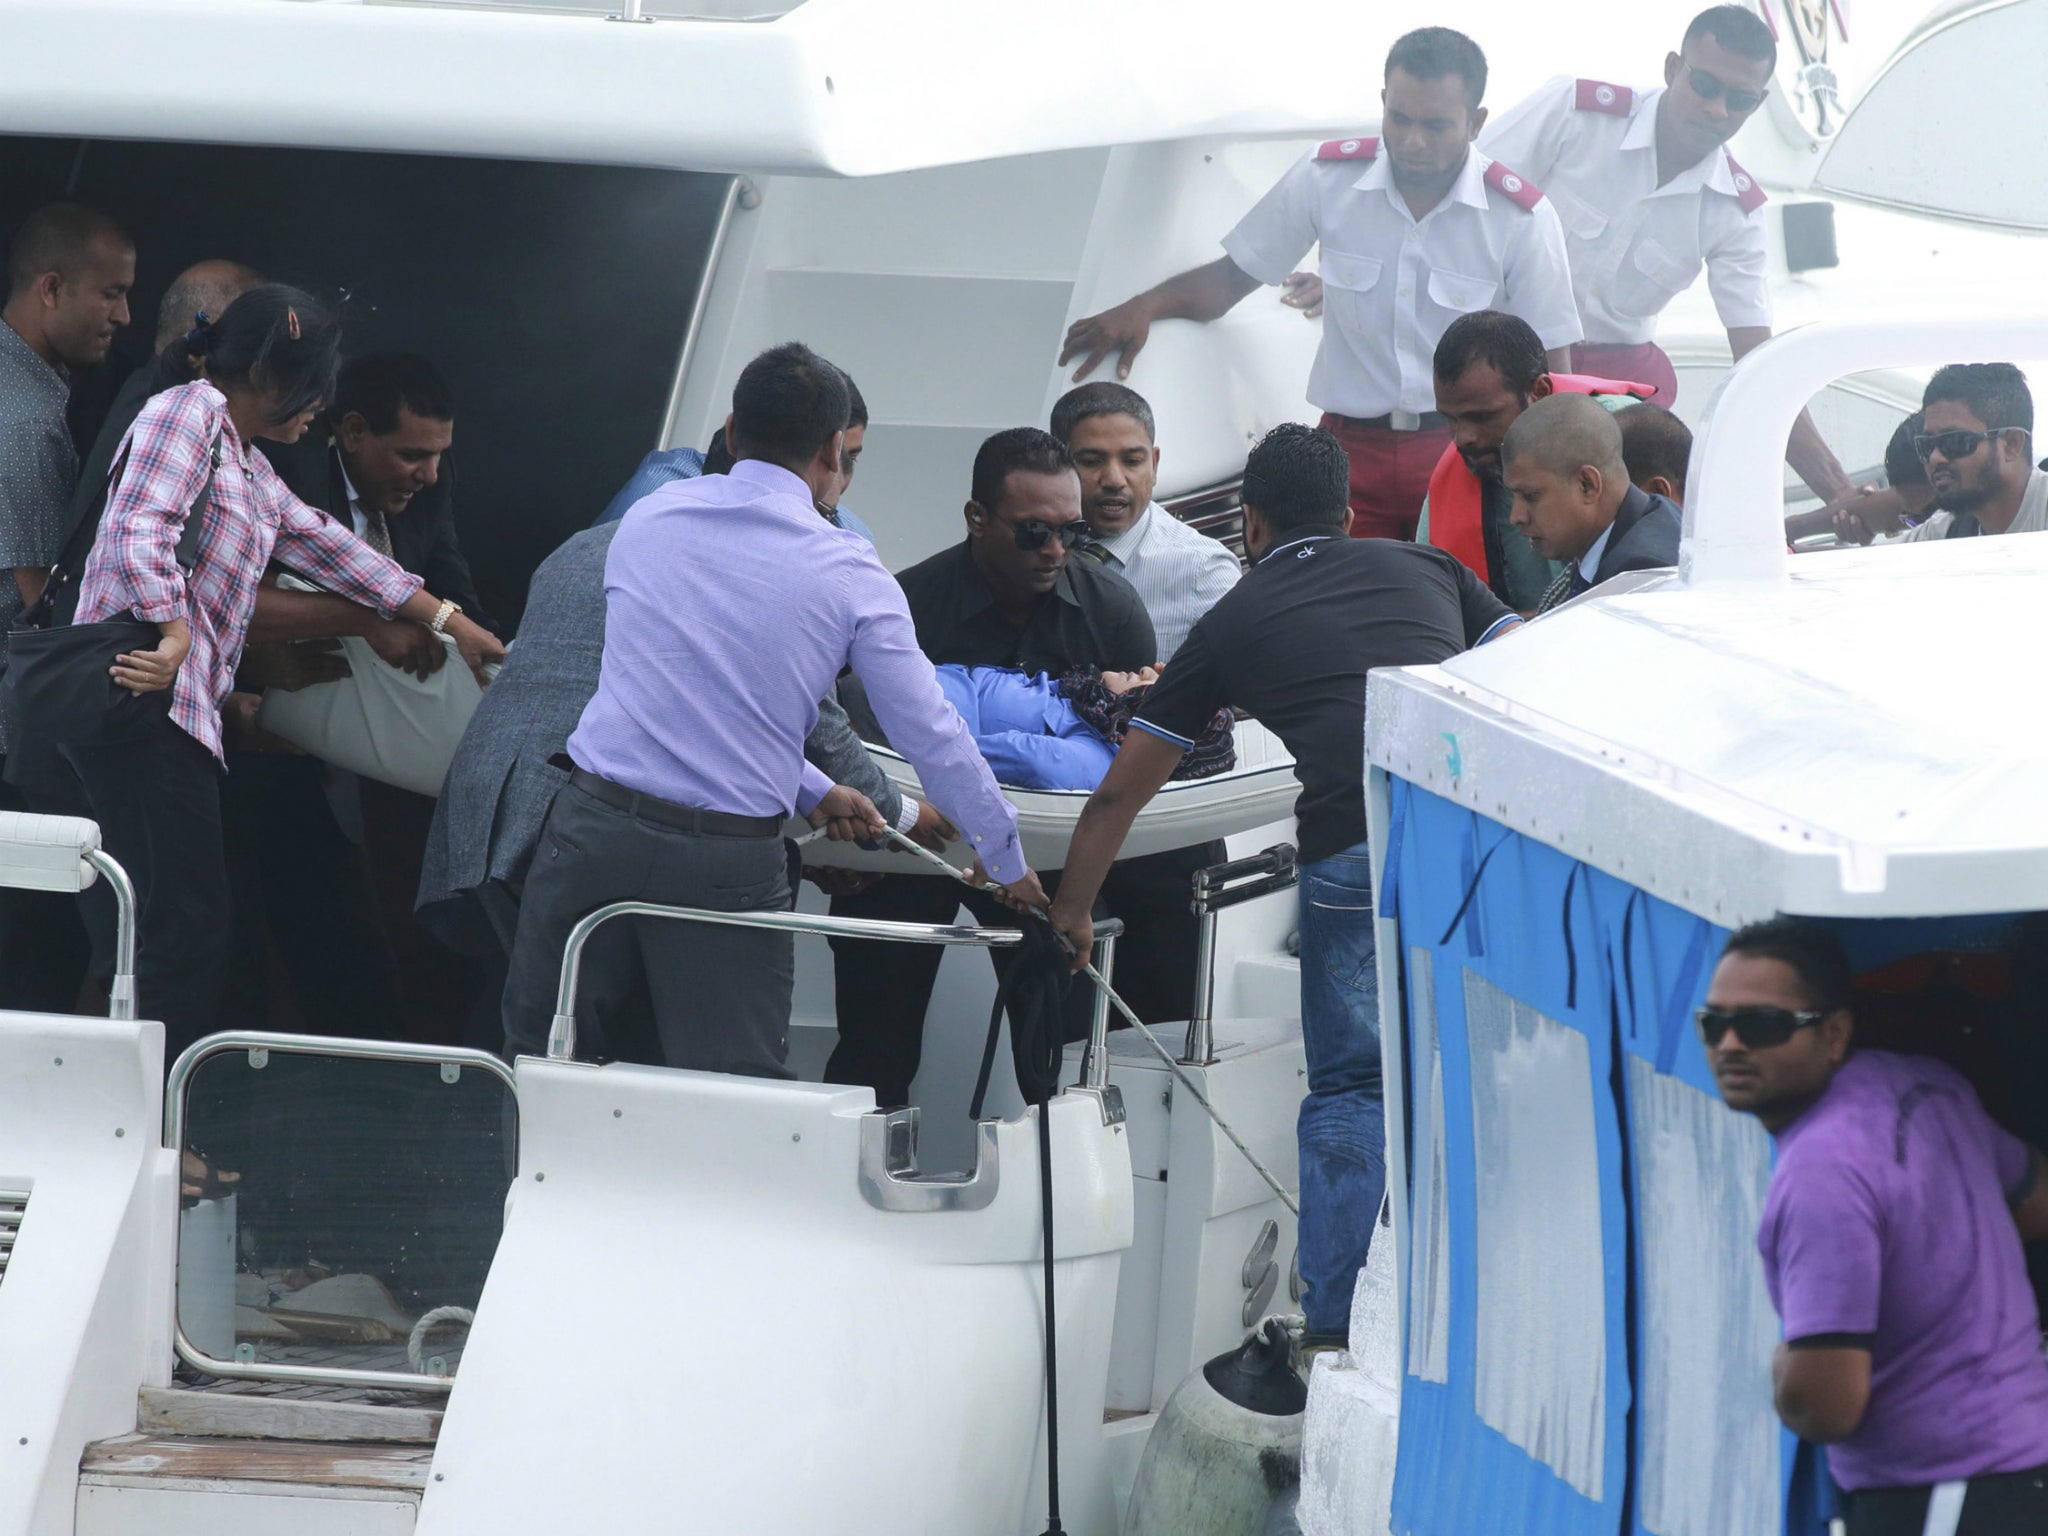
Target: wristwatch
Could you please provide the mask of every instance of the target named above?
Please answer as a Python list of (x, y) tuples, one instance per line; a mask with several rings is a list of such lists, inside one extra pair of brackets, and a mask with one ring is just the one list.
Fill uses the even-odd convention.
[(439, 608), (428, 626), (433, 633), (440, 635), (445, 633), (445, 627), (450, 617), (463, 611), (460, 606), (451, 600), (443, 599)]

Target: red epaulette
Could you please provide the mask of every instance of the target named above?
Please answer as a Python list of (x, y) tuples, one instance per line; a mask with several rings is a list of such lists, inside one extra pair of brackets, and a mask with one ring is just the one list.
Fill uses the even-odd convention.
[(1376, 158), (1381, 143), (1377, 137), (1356, 137), (1327, 141), (1319, 146), (1316, 156), (1317, 161), (1370, 160)]
[(1544, 195), (1542, 190), (1499, 162), (1495, 160), (1488, 165), (1483, 178), (1486, 184), (1526, 211), (1533, 211)]
[(1735, 161), (1732, 155), (1723, 151), (1731, 175), (1739, 205), (1745, 214), (1755, 211), (1767, 201), (1767, 196), (1752, 176)]
[(1631, 88), (1606, 82), (1582, 78), (1576, 81), (1575, 110), (1595, 112), (1621, 117), (1629, 116), (1633, 109), (1634, 93)]

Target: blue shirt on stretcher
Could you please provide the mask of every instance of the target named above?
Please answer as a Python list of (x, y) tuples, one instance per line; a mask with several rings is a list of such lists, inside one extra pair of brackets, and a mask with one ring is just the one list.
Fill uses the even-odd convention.
[[(1000, 784), (1022, 788), (1089, 791), (1097, 787), (1112, 761), (1126, 723), (1159, 677), (1153, 667), (1134, 672), (1079, 671), (1062, 678), (1007, 669), (946, 664), (935, 668), (941, 689), (962, 718)], [(1234, 767), (1227, 714), (1219, 716), (1174, 777), (1204, 777)]]

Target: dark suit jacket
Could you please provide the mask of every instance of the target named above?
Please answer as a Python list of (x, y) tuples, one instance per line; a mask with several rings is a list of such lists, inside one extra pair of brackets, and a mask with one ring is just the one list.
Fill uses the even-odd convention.
[(1678, 563), (1682, 519), (1678, 507), (1665, 497), (1652, 495), (1632, 486), (1618, 511), (1594, 577), (1595, 586), (1625, 572), (1675, 567)]
[[(422, 577), (426, 589), (438, 597), (455, 601), (470, 619), (502, 636), (497, 622), (483, 610), (468, 563), (458, 541), (453, 512), (453, 457), (443, 456), (436, 484), (419, 492), (404, 512), (388, 519), (394, 557), (403, 568)], [(322, 441), (316, 453), (302, 446), (268, 455), (289, 488), (303, 500), (350, 528), (354, 528), (338, 451), (330, 441)]]

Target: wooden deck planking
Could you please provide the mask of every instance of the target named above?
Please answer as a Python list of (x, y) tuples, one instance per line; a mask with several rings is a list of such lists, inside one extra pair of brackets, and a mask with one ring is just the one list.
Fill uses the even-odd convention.
[(190, 1484), (240, 1482), (419, 1492), (425, 1487), (433, 1452), (428, 1446), (148, 1434), (136, 1434), (89, 1444), (81, 1463), (81, 1478), (166, 1479)]

